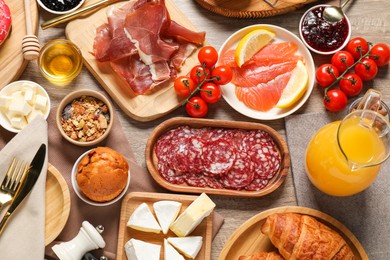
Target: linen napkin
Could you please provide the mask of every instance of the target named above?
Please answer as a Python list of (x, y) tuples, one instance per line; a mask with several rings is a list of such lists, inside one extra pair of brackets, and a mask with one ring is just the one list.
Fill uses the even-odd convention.
[(297, 198), (298, 205), (311, 208), (317, 209), (334, 217), (350, 229), (360, 242), (364, 248), (370, 259), (390, 259), (390, 221), (390, 199), (388, 193), (388, 187), (390, 187), (390, 163), (385, 161), (378, 176), (374, 183), (366, 190), (353, 196), (343, 197), (337, 197), (329, 196), (321, 192), (313, 186), (307, 177), (305, 171), (305, 154), (306, 148), (313, 135), (323, 126), (333, 121), (342, 119), (343, 114), (323, 113), (315, 113), (311, 114), (293, 115), (285, 119), (286, 125), (287, 140), (291, 155), (293, 179)]
[[(47, 160), (48, 156), (46, 152), (46, 159), (40, 175), (35, 185), (30, 193), (22, 202), (14, 212), (0, 237), (0, 259), (43, 259), (45, 246), (44, 240), (45, 222), (45, 188), (47, 168)], [(38, 117), (24, 129), (12, 138), (4, 148), (5, 143), (11, 135), (3, 129), (0, 130), (0, 148), (3, 148), (0, 152), (0, 180), (2, 181), (14, 156), (21, 160), (31, 162), (42, 142), (47, 145), (48, 141), (47, 128), (47, 122), (43, 117)], [(6, 212), (4, 207), (2, 215)]]

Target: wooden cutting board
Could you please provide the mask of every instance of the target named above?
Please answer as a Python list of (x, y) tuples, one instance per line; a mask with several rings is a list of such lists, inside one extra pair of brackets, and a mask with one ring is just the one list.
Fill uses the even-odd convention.
[(263, 0), (194, 0), (204, 8), (212, 12), (225, 16), (229, 17), (242, 18), (259, 18), (278, 15), (293, 11), (309, 3), (315, 2), (317, 0), (268, 0), (269, 4)]
[[(178, 98), (173, 88), (173, 81), (168, 82), (166, 86), (161, 87), (149, 95), (135, 95), (125, 90), (125, 84), (114, 72), (111, 68), (108, 62), (101, 63), (96, 60), (92, 54), (96, 28), (107, 22), (106, 7), (93, 14), (70, 22), (66, 27), (66, 36), (79, 47), (82, 53), (85, 65), (102, 86), (127, 115), (139, 121), (150, 121), (166, 114), (178, 107), (183, 99)], [(170, 15), (171, 19), (192, 30), (198, 31), (181, 11), (173, 4), (172, 0), (166, 0), (165, 2)], [(198, 65), (197, 50), (188, 58), (178, 74), (178, 76), (187, 74), (193, 66)], [(86, 6), (98, 1), (92, 0), (86, 2)], [(122, 5), (123, 1), (116, 4)]]
[[(29, 61), (24, 60), (22, 52), (22, 40), (26, 33), (25, 17), (24, 6), (24, 1), (20, 0), (5, 0), (11, 11), (12, 27), (7, 39), (0, 47), (0, 90), (9, 83), (19, 78), (22, 73), (27, 65)], [(33, 21), (32, 26), (34, 32), (37, 33), (38, 23), (38, 10), (36, 1), (31, 0), (31, 16)]]

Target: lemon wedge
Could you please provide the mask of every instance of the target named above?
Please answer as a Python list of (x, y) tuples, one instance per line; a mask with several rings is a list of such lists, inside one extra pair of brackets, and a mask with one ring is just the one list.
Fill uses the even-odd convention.
[(238, 66), (240, 67), (254, 55), (262, 48), (266, 45), (275, 37), (275, 33), (264, 29), (257, 29), (247, 34), (240, 40), (236, 49), (235, 56), (235, 60)]
[(280, 99), (276, 106), (276, 107), (281, 108), (286, 108), (292, 105), (301, 98), (306, 91), (308, 84), (308, 73), (306, 67), (300, 59), (293, 71), (290, 79), (287, 85), (283, 91)]

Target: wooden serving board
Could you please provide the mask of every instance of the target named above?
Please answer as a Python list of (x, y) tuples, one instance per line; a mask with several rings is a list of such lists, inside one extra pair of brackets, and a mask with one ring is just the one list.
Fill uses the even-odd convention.
[(269, 2), (273, 4), (273, 6), (269, 4), (263, 0), (194, 0), (204, 8), (212, 12), (225, 16), (229, 17), (242, 18), (259, 18), (278, 15), (293, 11), (305, 5), (317, 1), (315, 0), (269, 0)]
[[(272, 128), (264, 124), (256, 123), (233, 121), (206, 119), (188, 118), (175, 117), (166, 121), (157, 126), (151, 134), (146, 145), (146, 150), (145, 154), (146, 164), (149, 171), (154, 180), (161, 186), (169, 190), (176, 192), (201, 194), (203, 192), (209, 194), (237, 197), (249, 197), (251, 198), (264, 196), (276, 190), (284, 181), (289, 171), (290, 165), (290, 154), (286, 143), (282, 137)], [(158, 160), (155, 151), (155, 145), (159, 137), (170, 130), (185, 125), (195, 128), (209, 127), (233, 129), (252, 130), (263, 130), (270, 134), (270, 135), (275, 142), (281, 154), (281, 162), (280, 169), (264, 188), (258, 191), (235, 190), (219, 188), (199, 187), (190, 186), (185, 183), (181, 184), (173, 184), (165, 180), (160, 174), (158, 170)]]
[(65, 180), (61, 174), (53, 165), (49, 164), (48, 169), (46, 181), (46, 195), (45, 210), (46, 210), (45, 217), (45, 245), (50, 244), (60, 233), (63, 229), (68, 219), (70, 211), (70, 194), (69, 189)]
[[(173, 88), (173, 80), (155, 90), (151, 95), (137, 95), (126, 90), (126, 86), (111, 68), (108, 62), (101, 63), (96, 60), (92, 54), (96, 28), (102, 24), (107, 22), (106, 11), (107, 8), (104, 8), (89, 16), (69, 22), (66, 28), (66, 36), (79, 47), (82, 53), (85, 65), (102, 86), (109, 94), (127, 115), (139, 121), (150, 121), (166, 114), (178, 107), (183, 100), (177, 96)], [(197, 31), (197, 30), (186, 17), (172, 2), (172, 0), (166, 0), (165, 2), (170, 14), (171, 19), (192, 30)], [(199, 47), (185, 62), (178, 76), (187, 74), (194, 65), (198, 64), (197, 54)], [(97, 1), (92, 1), (87, 1), (87, 5)], [(120, 5), (124, 2), (120, 2), (115, 5)]]
[[(162, 200), (171, 200), (183, 203), (179, 215), (198, 197), (197, 196), (181, 195), (159, 193), (136, 192), (133, 192), (126, 195), (122, 202), (119, 229), (118, 233), (117, 256), (116, 260), (127, 260), (126, 254), (124, 248), (125, 243), (132, 238), (155, 244), (161, 245), (161, 254), (160, 259), (164, 259), (164, 238), (173, 237), (177, 237), (170, 229), (166, 235), (161, 232), (158, 234), (135, 230), (126, 226), (127, 222), (134, 211), (140, 204), (145, 202), (153, 213), (153, 203)], [(211, 253), (212, 233), (212, 220), (213, 212), (201, 222), (189, 236), (203, 236), (203, 244), (195, 260), (210, 260)]]
[(324, 213), (314, 209), (296, 206), (289, 206), (287, 207), (281, 207), (272, 209), (259, 213), (240, 226), (230, 237), (225, 244), (219, 256), (218, 260), (237, 260), (239, 256), (250, 255), (263, 251), (267, 252), (272, 251), (277, 251), (267, 236), (261, 233), (261, 228), (267, 217), (275, 213), (287, 213), (285, 212), (305, 214), (315, 218), (340, 234), (351, 248), (357, 260), (362, 259), (369, 259), (364, 249), (352, 232), (341, 223), (332, 217)]
[[(9, 83), (19, 78), (22, 73), (27, 65), (29, 61), (24, 60), (22, 52), (22, 40), (26, 33), (26, 28), (24, 6), (24, 1), (18, 0), (5, 0), (10, 9), (11, 13), (12, 24), (11, 30), (6, 40), (0, 47), (0, 90)], [(36, 34), (38, 26), (38, 11), (37, 2), (32, 0), (31, 3), (31, 16), (33, 21), (32, 25), (33, 30)]]

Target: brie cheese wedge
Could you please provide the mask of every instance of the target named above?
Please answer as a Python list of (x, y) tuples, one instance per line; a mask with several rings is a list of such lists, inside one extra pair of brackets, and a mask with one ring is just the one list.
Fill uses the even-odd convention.
[(170, 237), (167, 239), (170, 244), (187, 257), (194, 259), (196, 257), (200, 250), (202, 246), (203, 241), (203, 237), (201, 236), (192, 236), (188, 237)]
[(159, 260), (160, 258), (160, 254), (161, 246), (132, 238), (125, 244), (125, 249), (126, 255), (128, 260)]
[(182, 255), (177, 252), (175, 248), (171, 245), (170, 245), (166, 239), (164, 239), (164, 260), (185, 260), (185, 259)]
[(138, 206), (130, 217), (127, 223), (127, 226), (132, 228), (138, 230), (146, 232), (160, 233), (161, 229), (161, 228), (151, 211), (146, 203), (143, 203)]
[(157, 217), (157, 219), (161, 227), (163, 234), (167, 234), (168, 230), (170, 226), (178, 216), (182, 204), (180, 202), (163, 200), (161, 201), (155, 202), (153, 205), (154, 211)]

